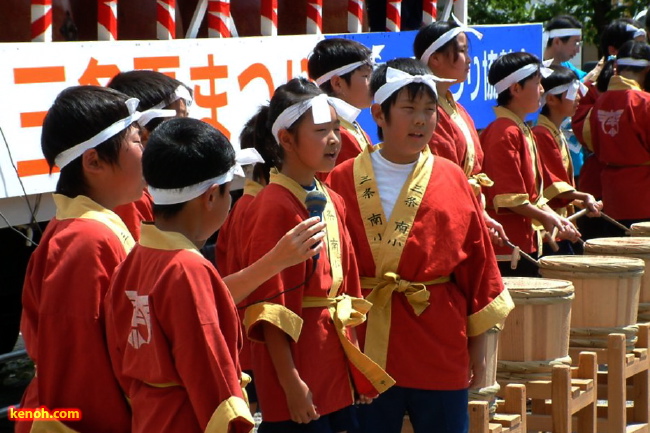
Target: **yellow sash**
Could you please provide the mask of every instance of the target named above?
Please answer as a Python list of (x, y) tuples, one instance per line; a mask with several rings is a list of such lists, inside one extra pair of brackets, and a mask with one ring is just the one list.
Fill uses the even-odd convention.
[[(356, 192), (366, 234), (372, 253), (376, 268), (376, 280), (363, 280), (374, 282), (373, 289), (367, 298), (374, 305), (368, 317), (368, 325), (366, 334), (365, 353), (384, 369), (386, 365), (389, 333), (391, 321), (392, 294), (395, 290), (405, 293), (409, 300), (413, 299), (414, 311), (419, 315), (428, 305), (429, 292), (426, 288), (427, 283), (414, 283), (403, 281), (396, 273), (402, 253), (431, 176), (434, 159), (427, 146), (423, 151), (402, 188), (394, 207), (390, 220), (386, 221), (371, 160), (371, 153), (381, 147), (366, 148), (362, 154), (355, 159), (353, 168)], [(432, 283), (444, 282), (449, 280), (447, 276)]]
[[(331, 269), (332, 285), (328, 297), (335, 297), (343, 281), (343, 276), (342, 257), (337, 215), (334, 205), (325, 187), (316, 179), (316, 188), (327, 196), (327, 202), (323, 214), (323, 218), (326, 224), (326, 242)], [(270, 183), (275, 183), (284, 187), (297, 197), (304, 206), (307, 192), (302, 186), (292, 179), (281, 173), (273, 170), (270, 175)]]
[(476, 163), (476, 146), (468, 124), (460, 114), (450, 92), (445, 97), (439, 99), (439, 104), (444, 111), (449, 115), (451, 119), (458, 127), (461, 131), (465, 139), (467, 148), (465, 158), (463, 162), (463, 170), (476, 196), (481, 192), (481, 187), (492, 187), (493, 181), (484, 173), (472, 174)]
[[(545, 115), (539, 115), (538, 120), (538, 125), (547, 128), (551, 133), (560, 152), (563, 166), (567, 174), (570, 181), (570, 186), (575, 185), (574, 172), (568, 144), (564, 135)], [(569, 205), (555, 210), (561, 217), (566, 217), (570, 214), (573, 214), (573, 205)]]
[(370, 358), (362, 353), (359, 348), (350, 341), (345, 333), (345, 328), (358, 326), (366, 320), (366, 314), (372, 305), (368, 300), (342, 295), (334, 298), (310, 297), (304, 297), (302, 306), (304, 308), (327, 307), (330, 313), (345, 353), (350, 362), (366, 377), (380, 394), (395, 384), (395, 381), (377, 364)]

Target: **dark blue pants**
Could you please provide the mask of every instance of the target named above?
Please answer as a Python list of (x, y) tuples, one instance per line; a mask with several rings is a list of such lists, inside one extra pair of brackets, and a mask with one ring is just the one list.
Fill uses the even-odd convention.
[(263, 421), (258, 429), (258, 433), (328, 433), (351, 432), (358, 430), (357, 409), (353, 406), (349, 406), (333, 413), (321, 416), (318, 420), (312, 421), (306, 424), (300, 424), (292, 421), (270, 422)]
[(376, 398), (371, 405), (359, 405), (359, 415), (362, 433), (401, 433), (404, 415), (408, 414), (415, 433), (466, 433), (469, 427), (468, 406), (468, 390), (446, 391), (436, 391), (407, 388), (394, 386)]

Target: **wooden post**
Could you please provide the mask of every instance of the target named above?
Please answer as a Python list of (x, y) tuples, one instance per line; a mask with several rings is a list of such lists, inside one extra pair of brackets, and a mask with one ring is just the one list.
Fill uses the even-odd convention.
[(157, 0), (157, 40), (170, 40), (176, 38), (176, 26), (175, 22), (176, 10), (176, 0)]
[(278, 33), (278, 7), (277, 0), (261, 0), (261, 36), (276, 36)]
[(363, 32), (363, 20), (364, 0), (348, 0), (348, 33), (359, 33)]
[(323, 0), (308, 0), (307, 4), (306, 25), (306, 34), (322, 34), (323, 16), (322, 17), (323, 9)]
[(423, 0), (423, 11), (422, 24), (425, 25), (431, 24), (437, 20), (437, 0)]
[(393, 32), (399, 32), (401, 27), (401, 8), (402, 0), (387, 0), (386, 15), (386, 30)]
[(32, 42), (52, 42), (52, 0), (31, 0), (31, 38)]
[(118, 39), (117, 14), (118, 0), (98, 0), (97, 4), (98, 12), (98, 40), (103, 41), (114, 41)]

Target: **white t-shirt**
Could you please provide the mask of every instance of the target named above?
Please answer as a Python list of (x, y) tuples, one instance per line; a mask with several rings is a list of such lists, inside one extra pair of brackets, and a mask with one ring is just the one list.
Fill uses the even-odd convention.
[(371, 159), (381, 200), (382, 206), (386, 220), (390, 220), (393, 209), (401, 191), (407, 179), (412, 172), (417, 161), (406, 164), (397, 164), (387, 160), (381, 155), (381, 150), (371, 153)]

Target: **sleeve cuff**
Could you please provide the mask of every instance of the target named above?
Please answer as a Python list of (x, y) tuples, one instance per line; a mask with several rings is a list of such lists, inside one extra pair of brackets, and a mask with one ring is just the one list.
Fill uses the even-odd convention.
[[(249, 408), (244, 400), (235, 396), (231, 396), (219, 405), (213, 414), (205, 429), (205, 433), (219, 433), (233, 431), (247, 431), (252, 432), (255, 424)], [(244, 429), (230, 429), (230, 424), (238, 420)], [(250, 424), (250, 429), (246, 429), (245, 424)]]
[(295, 343), (299, 338), (303, 322), (302, 318), (292, 311), (282, 305), (271, 303), (261, 303), (252, 305), (246, 309), (244, 323), (248, 338), (253, 341), (263, 342), (264, 339), (261, 325), (265, 322), (273, 325), (285, 332)]
[(575, 188), (566, 182), (560, 181), (562, 182), (555, 182), (544, 190), (543, 195), (547, 200), (551, 200), (562, 193), (575, 191)]
[(467, 331), (468, 337), (476, 336), (481, 334), (504, 321), (511, 310), (515, 307), (508, 290), (505, 287), (502, 292), (489, 304), (479, 311), (468, 316)]
[(506, 208), (515, 207), (526, 204), (530, 204), (529, 194), (524, 194), (515, 193), (511, 194), (502, 194), (496, 195), (493, 199), (493, 204), (496, 211), (498, 212), (499, 208)]

